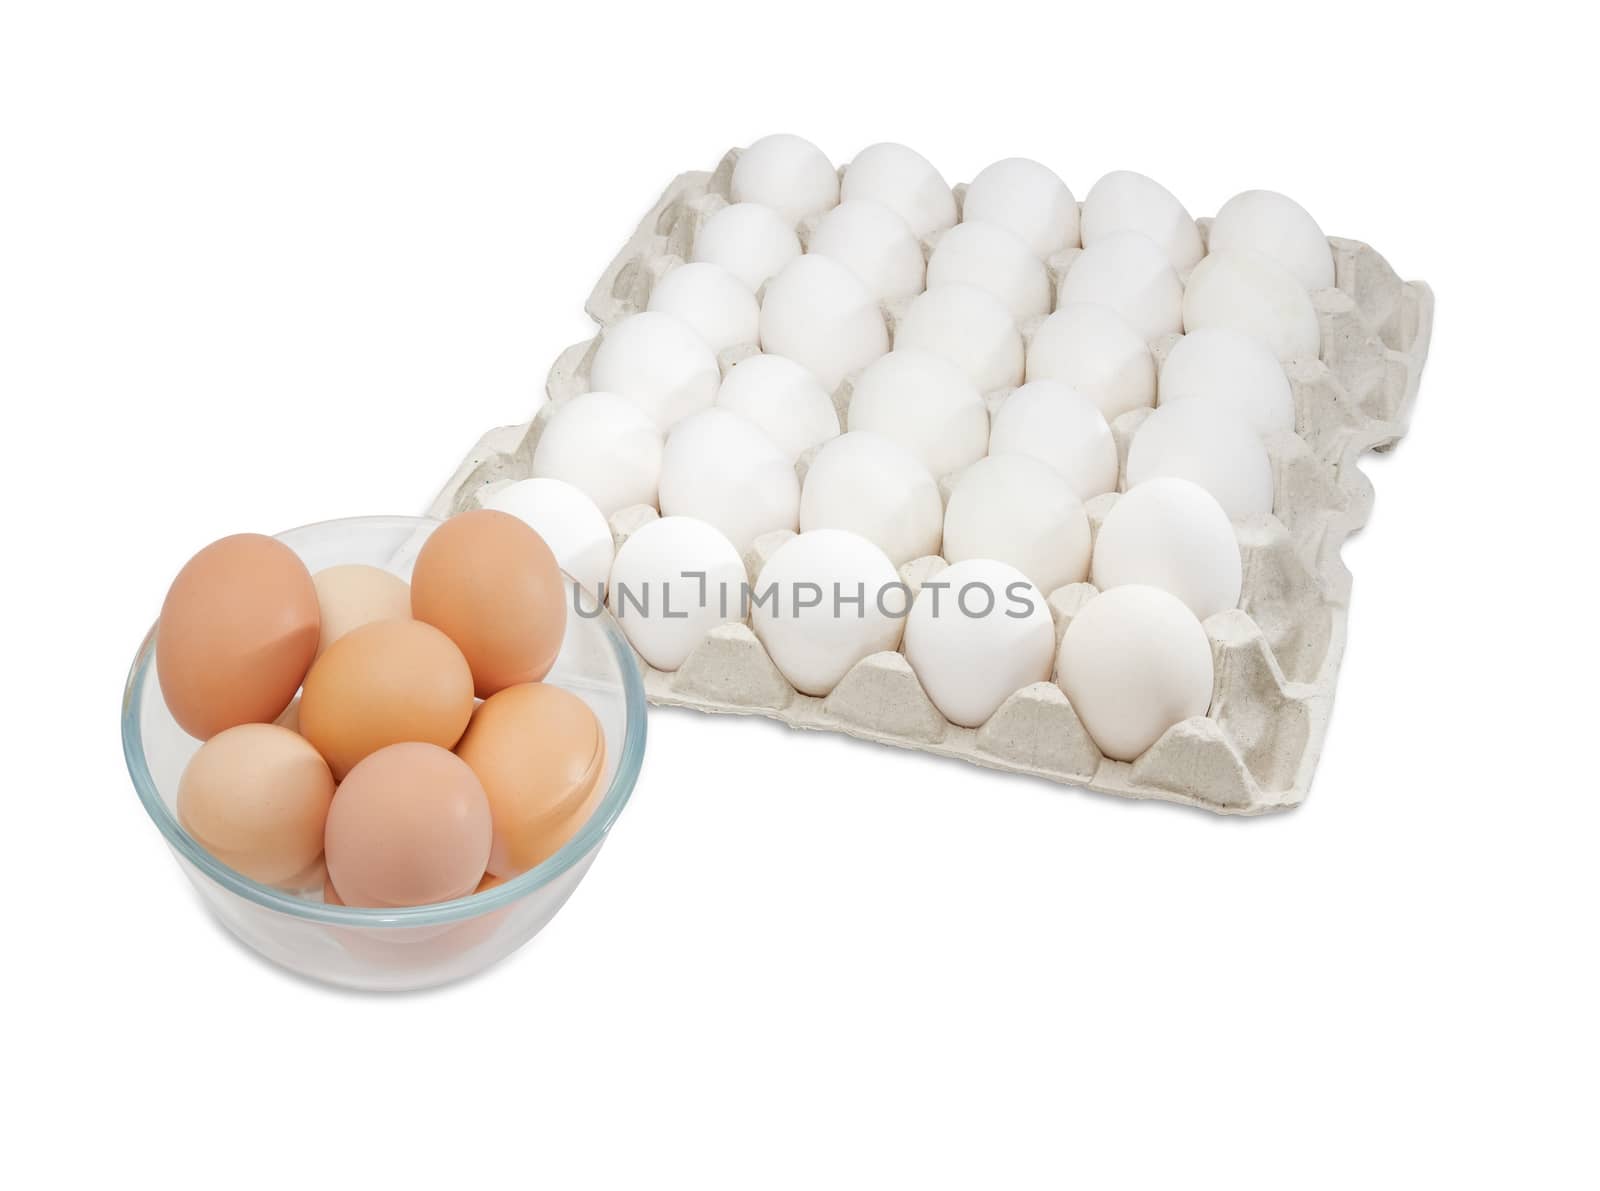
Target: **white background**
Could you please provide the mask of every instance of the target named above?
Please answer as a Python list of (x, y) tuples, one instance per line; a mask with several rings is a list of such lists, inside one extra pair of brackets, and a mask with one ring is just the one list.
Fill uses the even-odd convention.
[[(1594, 1186), (1596, 1090), (1595, 470), (1593, 68), (1585, 41), (1530, 3), (1478, 18), (1473, 5), (1181, 6), (762, 4), (652, 5), (6, 5), (0, 23), (0, 451), (4, 452), (6, 996), (4, 1181), (21, 1187), (152, 1175), (180, 1186), (1255, 1187)], [(911, 143), (957, 181), (1008, 153), (1044, 159), (1081, 195), (1107, 169), (1133, 167), (1163, 180), (1199, 215), (1248, 186), (1279, 188), (1438, 292), (1437, 330), (1410, 438), (1369, 470), (1379, 492), (1373, 523), (1345, 552), (1357, 582), (1338, 707), (1311, 801), (1293, 814), (1249, 822), (1104, 798), (759, 722), (657, 712), (640, 788), (587, 882), (543, 936), (486, 976), (434, 994), (387, 998), (327, 992), (258, 962), (208, 920), (132, 795), (114, 730), (123, 671), (178, 565), (212, 537), (352, 514), (420, 511), (483, 429), (528, 418), (556, 351), (590, 332), (580, 308), (595, 277), (669, 178), (777, 129), (806, 134), (840, 162), (879, 138)]]

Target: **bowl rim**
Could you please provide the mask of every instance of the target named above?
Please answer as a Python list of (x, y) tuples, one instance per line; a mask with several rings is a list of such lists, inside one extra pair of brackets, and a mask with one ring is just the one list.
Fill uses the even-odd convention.
[[(136, 792), (151, 820), (178, 855), (222, 887), (252, 903), (305, 921), (349, 927), (416, 927), (462, 921), (502, 909), (558, 879), (598, 846), (630, 798), (642, 765), (647, 732), (647, 710), (643, 682), (632, 648), (608, 611), (602, 605), (598, 616), (583, 618), (600, 626), (613, 650), (621, 673), (624, 699), (624, 736), (616, 768), (603, 798), (581, 828), (561, 849), (535, 867), (490, 889), (446, 902), (414, 907), (378, 908), (338, 906), (308, 901), (247, 877), (217, 860), (186, 832), (159, 792), (146, 760), (139, 711), (145, 687), (153, 673), (158, 621), (150, 628), (133, 660), (123, 689), (121, 731), (125, 761)], [(384, 525), (397, 529), (435, 527), (443, 523), (435, 517), (377, 516), (325, 519), (274, 534), (278, 538), (333, 526)]]

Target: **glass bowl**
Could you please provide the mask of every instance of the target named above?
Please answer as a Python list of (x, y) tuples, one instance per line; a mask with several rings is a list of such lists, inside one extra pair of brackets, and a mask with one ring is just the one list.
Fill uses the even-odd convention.
[[(175, 811), (179, 777), (201, 743), (182, 731), (167, 710), (153, 671), (157, 623), (142, 643), (128, 677), (122, 704), (122, 734), (126, 763), (139, 798), (202, 899), (230, 932), (265, 958), (304, 976), (348, 988), (394, 991), (431, 987), (467, 977), (502, 959), (538, 933), (566, 901), (592, 863), (606, 835), (629, 798), (641, 767), (646, 735), (646, 708), (641, 678), (629, 646), (613, 620), (591, 593), (581, 596), (583, 616), (569, 610), (561, 653), (546, 680), (583, 698), (599, 719), (607, 745), (602, 800), (577, 834), (554, 855), (524, 874), (470, 897), (428, 906), (381, 910), (330, 905), (321, 901), (321, 864), (293, 892), (255, 882), (213, 858), (181, 827)], [(277, 535), (314, 571), (338, 564), (359, 563), (380, 567), (409, 580), (420, 546), (441, 522), (412, 517), (367, 517), (317, 523)]]

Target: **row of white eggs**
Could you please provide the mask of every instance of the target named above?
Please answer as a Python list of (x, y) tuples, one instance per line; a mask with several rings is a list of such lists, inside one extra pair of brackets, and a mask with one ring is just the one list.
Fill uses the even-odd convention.
[[(959, 318), (977, 323), (1001, 351), (1018, 324), (1084, 303), (1109, 309), (1144, 343), (1184, 331), (1226, 326), (1256, 339), (1279, 359), (1316, 357), (1321, 333), (1310, 294), (1294, 276), (1263, 255), (1245, 251), (1213, 251), (1182, 280), (1150, 236), (1132, 230), (1109, 233), (1075, 253), (1053, 294), (1047, 267), (1011, 232), (993, 223), (961, 223), (941, 235), (924, 270), (921, 249), (892, 211), (865, 201), (841, 204), (821, 220), (803, 256), (798, 239), (772, 212), (749, 203), (725, 207), (705, 222), (695, 240), (692, 262), (669, 273), (658, 283), (648, 308), (679, 317), (716, 351), (759, 341), (763, 350), (795, 359), (810, 369), (830, 392), (848, 375), (889, 349), (889, 334), (880, 304), (961, 286), (983, 293), (988, 300), (960, 299)], [(746, 240), (752, 215), (789, 237), (782, 258)], [(902, 244), (882, 243), (889, 231), (879, 220), (898, 222)], [(1322, 250), (1331, 273), (1332, 255), (1323, 239)]]
[[(1151, 237), (1132, 229), (1103, 235), (1061, 264), (1065, 271), (1053, 290), (1047, 264), (1006, 228), (986, 222), (964, 222), (941, 234), (924, 269), (922, 251), (895, 215), (879, 205), (863, 201), (841, 204), (821, 219), (803, 256), (798, 238), (769, 211), (753, 204), (734, 204), (709, 217), (695, 239), (692, 268), (651, 304), (702, 325), (718, 348), (759, 339), (765, 349), (793, 357), (809, 366), (830, 390), (849, 373), (887, 349), (887, 334), (880, 305), (950, 285), (968, 285), (989, 294), (1016, 324), (1077, 303), (1101, 304), (1116, 312), (1144, 341), (1203, 327), (1230, 326), (1260, 340), (1281, 359), (1316, 357), (1321, 336), (1310, 294), (1294, 275), (1263, 255), (1245, 250), (1213, 250), (1183, 280)], [(788, 237), (781, 255), (747, 240), (763, 223)], [(1321, 247), (1331, 274), (1332, 257), (1325, 238)], [(902, 240), (884, 242), (896, 229)]]
[[(743, 375), (731, 393), (720, 377), (717, 353), (757, 342), (757, 299), (713, 265), (685, 264), (667, 273), (655, 287), (648, 311), (624, 317), (606, 330), (590, 366), (591, 387), (630, 396), (664, 429), (715, 402), (758, 414), (782, 440), (829, 423), (822, 407), (833, 391), (818, 374), (762, 338), (762, 354), (785, 362), (752, 366), (750, 356), (733, 367)], [(893, 352), (918, 351), (937, 356), (949, 366), (928, 379), (942, 392), (967, 400), (1034, 380), (1062, 380), (1093, 400), (1108, 421), (1130, 410), (1155, 405), (1158, 393), (1157, 368), (1148, 343), (1111, 308), (1092, 302), (1070, 303), (1040, 321), (1027, 339), (991, 294), (965, 283), (945, 283), (916, 296), (895, 321)], [(1295, 427), (1292, 395), (1283, 365), (1258, 339), (1233, 327), (1194, 329), (1178, 341), (1160, 375), (1162, 400), (1201, 395), (1220, 403), (1264, 433)], [(867, 370), (890, 350), (886, 331), (884, 345), (862, 368)]]
[[(606, 518), (629, 505), (649, 505), (668, 515), (691, 515), (717, 526), (742, 553), (764, 532), (829, 528), (857, 531), (884, 550), (895, 565), (942, 550), (950, 559), (986, 555), (1016, 564), (1046, 591), (1082, 579), (1087, 563), (1085, 500), (1162, 475), (1189, 479), (1207, 494), (1224, 522), (1272, 511), (1274, 474), (1261, 431), (1293, 423), (1290, 386), (1274, 360), (1264, 359), (1251, 419), (1239, 414), (1241, 389), (1215, 378), (1241, 374), (1225, 357), (1247, 360), (1256, 345), (1220, 331), (1197, 333), (1179, 342), (1161, 371), (1161, 407), (1147, 414), (1134, 433), (1120, 478), (1117, 447), (1103, 409), (1077, 386), (1052, 378), (1030, 380), (1004, 397), (992, 419), (983, 396), (955, 365), (921, 348), (896, 349), (858, 375), (843, 436), (834, 404), (810, 373), (784, 357), (757, 354), (735, 364), (715, 391), (714, 404), (675, 422), (664, 435), (643, 402), (598, 390), (565, 401), (553, 410), (531, 457), (531, 475), (566, 480), (590, 496)], [(937, 480), (951, 480), (948, 508), (941, 499)], [(808, 453), (804, 484), (797, 478), (796, 460)]]
[[(1137, 231), (1155, 242), (1171, 266), (1180, 273), (1194, 267), (1206, 253), (1194, 220), (1175, 196), (1151, 179), (1131, 171), (1114, 171), (1092, 186), (1081, 212), (1068, 186), (1046, 166), (1025, 158), (1008, 158), (986, 167), (970, 184), (959, 213), (952, 188), (928, 160), (904, 145), (880, 142), (862, 151), (839, 173), (818, 147), (793, 134), (777, 134), (760, 139), (740, 154), (729, 183), (734, 203), (753, 203), (774, 211), (788, 228), (849, 201), (873, 202), (895, 213), (915, 240), (953, 227), (958, 220), (986, 223), (1009, 231), (1039, 259), (1120, 232)], [(1286, 269), (1308, 290), (1333, 286), (1334, 271), (1326, 239), (1312, 217), (1296, 203), (1271, 191), (1245, 191), (1226, 203), (1213, 222), (1210, 251), (1246, 250), (1268, 256)]]
[[(1239, 595), (1238, 550), (1230, 525), (1201, 490), (1181, 478), (1152, 479), (1120, 498), (1095, 541), (1093, 576), (1102, 589), (1071, 621), (1059, 644), (1044, 593), (1020, 569), (985, 556), (959, 560), (923, 580), (914, 596), (882, 549), (858, 534), (843, 529), (813, 529), (786, 540), (765, 562), (752, 586), (739, 552), (716, 526), (689, 516), (664, 516), (641, 525), (614, 554), (607, 522), (583, 493), (559, 480), (533, 477), (496, 490), (483, 504), (521, 517), (545, 536), (565, 569), (581, 582), (601, 574), (611, 609), (633, 647), (657, 670), (675, 671), (718, 624), (750, 622), (782, 675), (804, 695), (826, 696), (855, 664), (874, 653), (901, 649), (934, 706), (952, 723), (973, 728), (985, 723), (1010, 695), (1032, 683), (1057, 679), (1100, 751), (1117, 760), (1133, 761), (1173, 724), (1208, 711), (1214, 682), (1210, 645), (1192, 601), (1232, 608)], [(1232, 550), (1232, 571), (1218, 576), (1188, 565), (1209, 544)]]

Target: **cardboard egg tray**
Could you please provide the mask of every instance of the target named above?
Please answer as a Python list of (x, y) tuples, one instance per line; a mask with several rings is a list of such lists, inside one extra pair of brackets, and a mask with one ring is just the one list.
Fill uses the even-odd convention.
[[(1320, 358), (1286, 363), (1297, 407), (1297, 433), (1280, 432), (1267, 442), (1275, 473), (1275, 511), (1237, 524), (1244, 568), (1241, 605), (1203, 622), (1215, 656), (1215, 687), (1209, 713), (1177, 723), (1132, 764), (1103, 758), (1055, 681), (1035, 683), (1016, 692), (976, 730), (953, 725), (933, 706), (901, 653), (884, 652), (862, 659), (825, 698), (800, 695), (782, 676), (747, 623), (725, 624), (711, 631), (677, 672), (660, 672), (639, 660), (651, 702), (712, 712), (767, 715), (793, 727), (832, 731), (1122, 796), (1178, 802), (1222, 813), (1251, 814), (1294, 807), (1306, 797), (1328, 724), (1346, 634), (1351, 578), (1339, 555), (1343, 544), (1370, 516), (1374, 490), (1357, 465), (1363, 452), (1390, 448), (1406, 431), (1429, 344), (1434, 298), (1425, 283), (1404, 281), (1365, 243), (1331, 237), (1337, 287), (1312, 294), (1323, 335)], [(596, 285), (585, 308), (601, 329), (645, 307), (655, 281), (688, 258), (697, 228), (727, 202), (736, 149), (712, 172), (685, 172), (671, 183)], [(475, 506), (489, 491), (529, 475), (533, 450), (553, 408), (584, 391), (599, 335), (562, 352), (549, 372), (547, 402), (530, 422), (485, 433), (429, 510), (440, 517)], [(1081, 582), (1047, 594), (1058, 638), (1096, 588)], [(765, 558), (792, 534), (785, 531), (758, 538), (746, 560), (753, 583)], [(900, 572), (913, 592), (946, 564), (933, 556), (911, 561)], [(639, 505), (611, 518), (617, 543), (658, 513)], [(1112, 427), (1124, 460), (1130, 438), (1149, 410), (1136, 410), (1117, 418)], [(1118, 495), (1110, 492), (1086, 503), (1094, 533)], [(1053, 284), (1070, 267), (1078, 249), (1068, 249), (1047, 260)], [(751, 344), (721, 353), (723, 371), (759, 348)], [(851, 380), (834, 395), (845, 428)], [(1151, 344), (1159, 363), (1178, 336)], [(891, 332), (906, 302), (886, 306)], [(1011, 390), (986, 394), (991, 414)], [(808, 219), (798, 229), (804, 244), (815, 221)], [(1042, 319), (1022, 326), (1025, 342)], [(956, 476), (939, 483), (946, 497)]]

